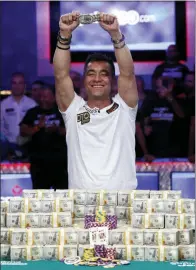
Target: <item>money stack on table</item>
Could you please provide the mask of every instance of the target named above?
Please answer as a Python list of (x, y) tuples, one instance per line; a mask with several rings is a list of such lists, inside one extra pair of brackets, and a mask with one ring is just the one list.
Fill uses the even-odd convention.
[[(195, 247), (194, 243), (195, 227), (195, 200), (181, 198), (181, 191), (154, 191), (142, 190), (124, 191), (60, 190), (23, 190), (23, 197), (7, 197), (1, 198), (1, 260), (38, 260), (42, 259), (49, 260), (59, 260), (66, 257), (74, 257), (79, 256), (84, 260), (88, 260), (92, 257), (98, 256), (122, 260), (159, 261), (168, 261), (191, 260), (195, 260)], [(92, 237), (91, 232), (92, 228), (102, 226), (109, 227), (106, 244), (102, 245), (98, 244), (92, 245), (91, 241)], [(116, 226), (116, 216), (117, 218), (117, 229)]]

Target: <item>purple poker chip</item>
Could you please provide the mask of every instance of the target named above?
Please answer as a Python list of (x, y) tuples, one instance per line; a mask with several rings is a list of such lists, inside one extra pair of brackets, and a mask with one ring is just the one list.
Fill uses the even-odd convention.
[(98, 257), (105, 258), (105, 246), (103, 245), (95, 245), (94, 247), (95, 253), (95, 257)]
[(95, 222), (95, 215), (85, 215), (84, 224), (84, 228), (87, 229), (91, 227), (90, 224), (93, 222)]
[(107, 218), (106, 219), (108, 223), (110, 223), (109, 229), (111, 230), (112, 229), (116, 229), (117, 227), (117, 216), (115, 215), (107, 215)]

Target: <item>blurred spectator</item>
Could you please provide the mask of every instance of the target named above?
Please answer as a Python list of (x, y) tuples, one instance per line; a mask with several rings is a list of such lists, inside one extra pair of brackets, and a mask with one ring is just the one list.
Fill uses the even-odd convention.
[(18, 138), (19, 140), (19, 124), (22, 119), (27, 111), (31, 108), (36, 106), (36, 105), (35, 101), (28, 97), (24, 95), (26, 84), (25, 86), (25, 81), (24, 74), (19, 72), (17, 72), (12, 74), (11, 83), (11, 88), (12, 94), (1, 102), (1, 133), (5, 136), (9, 143), (9, 147), (14, 154), (19, 157), (23, 157), (23, 147), (19, 145)]
[(31, 97), (36, 103), (40, 105), (41, 95), (42, 90), (44, 87), (44, 82), (43, 82), (39, 80), (35, 81), (32, 84), (31, 93)]
[[(180, 150), (180, 155), (183, 156), (188, 156), (189, 160), (193, 162), (194, 162), (195, 144), (195, 73), (193, 72), (189, 72), (185, 77), (184, 82), (183, 93), (177, 96), (177, 100), (180, 105), (182, 106), (185, 116), (183, 120), (179, 121), (178, 120), (175, 127), (176, 133), (176, 141), (178, 142), (178, 146)], [(180, 136), (177, 135), (180, 134)]]
[(176, 153), (173, 147), (173, 140), (172, 142), (173, 134), (173, 124), (177, 118), (183, 118), (184, 114), (182, 109), (175, 99), (172, 94), (173, 80), (169, 78), (158, 78), (156, 81), (156, 90), (155, 94), (149, 96), (144, 102), (142, 106), (141, 111), (142, 118), (144, 125), (144, 133), (146, 137), (149, 150), (151, 154), (157, 157), (176, 157)]
[(79, 96), (80, 94), (81, 85), (82, 77), (80, 73), (73, 70), (70, 71), (70, 76), (72, 80), (74, 86), (74, 90)]
[(139, 100), (138, 104), (138, 108), (141, 108), (142, 105), (144, 100), (146, 97), (145, 87), (144, 78), (143, 80), (142, 76), (137, 75), (136, 77), (136, 81), (138, 92)]
[(34, 189), (49, 189), (52, 187), (55, 189), (68, 189), (67, 162), (67, 151), (65, 137), (65, 129), (63, 120), (61, 115), (56, 105), (55, 100), (55, 95), (53, 90), (51, 86), (47, 86), (42, 90), (41, 97), (41, 101), (40, 105), (28, 111), (20, 124), (20, 128), (21, 136), (31, 136), (31, 139), (29, 147), (30, 164), (31, 164), (30, 170)]
[(152, 85), (154, 90), (156, 88), (155, 83), (158, 77), (170, 77), (174, 79), (175, 81), (175, 86), (173, 90), (175, 94), (177, 94), (181, 92), (182, 85), (184, 78), (186, 74), (189, 70), (187, 66), (185, 65), (180, 63), (179, 58), (179, 53), (176, 45), (170, 45), (167, 50), (166, 53), (166, 61), (161, 64), (157, 66), (152, 76)]

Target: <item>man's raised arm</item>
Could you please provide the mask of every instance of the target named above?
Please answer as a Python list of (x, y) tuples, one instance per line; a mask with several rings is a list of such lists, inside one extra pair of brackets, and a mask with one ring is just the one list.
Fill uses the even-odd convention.
[(120, 30), (117, 18), (115, 16), (108, 14), (101, 13), (100, 16), (100, 25), (104, 30), (108, 32), (111, 37), (114, 46), (116, 59), (118, 64), (120, 73), (118, 79), (118, 90), (119, 94), (129, 107), (134, 107), (137, 105), (138, 99), (138, 94), (135, 77), (133, 61), (129, 48), (126, 46), (124, 38), (125, 39)]
[(74, 97), (74, 90), (73, 83), (71, 79), (69, 74), (70, 70), (71, 57), (70, 50), (70, 45), (71, 41), (72, 33), (77, 27), (79, 24), (78, 16), (79, 18), (79, 12), (72, 12), (72, 13), (61, 16), (59, 23), (60, 30), (58, 35), (57, 46), (55, 51), (53, 60), (54, 68), (55, 81), (56, 95), (56, 99), (58, 106), (61, 111), (65, 111), (71, 103)]

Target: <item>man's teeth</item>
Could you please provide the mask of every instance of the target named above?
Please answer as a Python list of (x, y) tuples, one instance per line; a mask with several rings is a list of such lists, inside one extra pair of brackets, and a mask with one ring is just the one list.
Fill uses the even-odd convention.
[(92, 86), (95, 88), (102, 88), (104, 86)]

